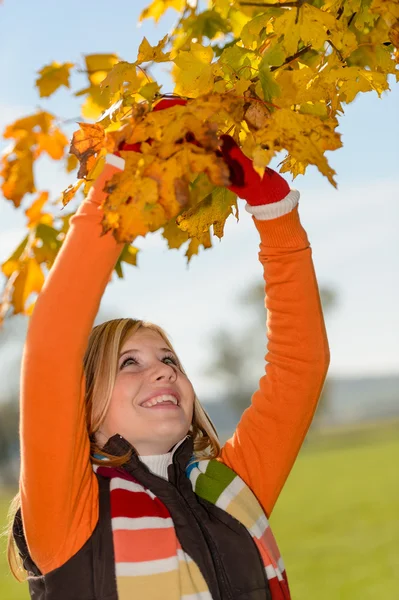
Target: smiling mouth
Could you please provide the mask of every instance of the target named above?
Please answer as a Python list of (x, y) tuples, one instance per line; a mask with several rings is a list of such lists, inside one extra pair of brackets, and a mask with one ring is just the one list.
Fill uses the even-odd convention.
[(179, 408), (179, 403), (176, 397), (170, 394), (164, 394), (159, 396), (152, 398), (140, 404), (141, 407), (146, 408)]

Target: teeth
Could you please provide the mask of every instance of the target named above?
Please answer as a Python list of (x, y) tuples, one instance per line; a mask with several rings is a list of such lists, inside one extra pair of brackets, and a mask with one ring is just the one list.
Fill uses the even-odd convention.
[(166, 401), (170, 401), (174, 403), (176, 405), (178, 404), (177, 400), (174, 396), (167, 394), (163, 395), (162, 395), (152, 398), (141, 405), (143, 407), (150, 407), (155, 406), (155, 405)]

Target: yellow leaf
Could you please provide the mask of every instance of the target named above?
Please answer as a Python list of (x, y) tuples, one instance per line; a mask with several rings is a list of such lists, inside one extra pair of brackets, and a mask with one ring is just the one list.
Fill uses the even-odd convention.
[(153, 18), (156, 23), (160, 18), (167, 10), (167, 9), (172, 8), (179, 12), (181, 12), (186, 4), (186, 0), (154, 0), (151, 4), (140, 13), (139, 22), (149, 18)]
[(101, 116), (104, 110), (104, 106), (98, 104), (94, 97), (94, 90), (97, 88), (93, 88), (86, 98), (81, 106), (81, 114), (85, 119), (95, 121)]
[(141, 63), (150, 61), (161, 62), (169, 61), (170, 53), (164, 53), (163, 50), (168, 38), (168, 34), (155, 46), (151, 46), (146, 38), (144, 37), (139, 47), (137, 59), (136, 64), (141, 64)]
[(185, 255), (187, 258), (187, 263), (189, 263), (191, 259), (194, 255), (198, 254), (201, 245), (206, 249), (211, 248), (212, 244), (209, 231), (203, 233), (200, 239), (194, 237), (190, 241), (190, 243), (186, 252)]
[(176, 222), (176, 218), (172, 218), (165, 226), (163, 229), (162, 235), (167, 241), (169, 249), (177, 249), (181, 247), (189, 238), (188, 234), (179, 227)]
[(388, 25), (388, 26), (392, 27), (397, 20), (399, 20), (399, 4), (397, 0), (373, 0), (371, 6), (371, 11), (376, 13), (382, 16), (382, 17)]
[(199, 44), (191, 42), (191, 51), (180, 51), (174, 60), (176, 66), (172, 73), (175, 81), (175, 86), (174, 93), (184, 96), (198, 96), (209, 92), (213, 89), (214, 78), (211, 63), (213, 56), (213, 50), (209, 47), (204, 47)]
[(214, 52), (211, 46), (204, 47), (202, 44), (198, 43), (190, 42), (190, 50), (194, 58), (198, 61), (205, 64), (209, 64), (213, 61)]
[(9, 258), (2, 265), (1, 269), (4, 275), (9, 279), (15, 271), (19, 269), (20, 260), (23, 253), (25, 249), (29, 239), (29, 233), (22, 241), (17, 248)]
[(59, 87), (63, 85), (69, 88), (69, 83), (70, 69), (75, 65), (72, 63), (63, 63), (53, 62), (49, 65), (45, 66), (42, 70), (38, 72), (40, 76), (35, 83), (39, 90), (40, 97), (47, 97), (54, 93)]
[(40, 266), (38, 264), (34, 258), (29, 258), (21, 264), (19, 273), (14, 282), (14, 288), (12, 296), (12, 301), (14, 308), (14, 314), (24, 313), (25, 309), (25, 304), (33, 292), (40, 293), (41, 290), (44, 283), (44, 276)]
[[(301, 39), (305, 45), (310, 43), (314, 49), (322, 49), (329, 35), (327, 31), (336, 27), (336, 19), (334, 15), (319, 9), (309, 4), (305, 3), (300, 9), (298, 23), (296, 23), (297, 11), (293, 9), (285, 10), (283, 14), (275, 19), (273, 26), (274, 32), (278, 37), (282, 36), (281, 44), (288, 56), (296, 53), (298, 49), (298, 44)], [(289, 30), (289, 35), (286, 34)]]
[(113, 66), (117, 64), (119, 60), (118, 56), (114, 54), (92, 54), (90, 55), (86, 55), (85, 59), (88, 79), (93, 86), (98, 86), (102, 82), (113, 67)]
[(49, 270), (52, 266), (62, 244), (60, 231), (51, 226), (51, 223), (39, 222), (36, 228), (36, 235), (33, 246), (34, 256), (38, 264), (45, 264)]
[(77, 167), (79, 162), (76, 156), (72, 155), (68, 155), (67, 158), (67, 160), (66, 169), (68, 173), (74, 171)]
[(148, 82), (139, 90), (139, 94), (144, 97), (147, 101), (153, 102), (156, 95), (158, 95), (160, 92), (161, 87), (155, 82)]
[(223, 236), (224, 225), (227, 218), (232, 212), (232, 205), (236, 204), (236, 195), (225, 188), (217, 187), (211, 195), (207, 196), (203, 201), (178, 216), (176, 222), (181, 230), (188, 233), (189, 237), (195, 237), (200, 239), (202, 235), (209, 231), (210, 226), (213, 225), (215, 234), (220, 238)]
[(129, 87), (130, 91), (137, 91), (141, 86), (142, 80), (139, 76), (138, 78), (135, 64), (124, 61), (121, 61), (115, 65), (105, 78), (100, 84), (100, 88), (103, 90), (108, 89), (112, 96), (116, 92), (121, 90), (125, 82), (129, 83)]
[[(25, 214), (28, 219), (27, 227), (30, 228), (35, 227), (41, 220), (43, 216), (42, 209), (48, 200), (49, 193), (45, 191), (46, 192), (40, 192), (36, 199), (29, 208), (25, 210)], [(49, 217), (52, 219), (51, 215), (46, 215)]]
[(80, 179), (74, 184), (69, 185), (62, 193), (62, 202), (64, 207), (69, 203), (76, 194), (76, 193), (81, 186), (84, 182), (84, 179)]
[(251, 84), (251, 81), (246, 79), (238, 79), (238, 80), (235, 84), (235, 90), (238, 96), (243, 96), (246, 91), (247, 91)]
[[(168, 219), (163, 208), (158, 202), (159, 195), (157, 182), (143, 174), (146, 163), (146, 158), (132, 152), (121, 153), (126, 161), (124, 171), (114, 175), (104, 188), (108, 195), (103, 205), (104, 212), (103, 227), (104, 233), (112, 229), (116, 240), (120, 242), (130, 243), (138, 236), (143, 236), (150, 231), (154, 231), (164, 224)], [(149, 158), (147, 162), (153, 160)]]

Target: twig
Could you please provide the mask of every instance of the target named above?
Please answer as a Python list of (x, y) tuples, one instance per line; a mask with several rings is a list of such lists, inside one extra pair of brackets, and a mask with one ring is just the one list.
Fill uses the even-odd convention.
[(341, 53), (336, 47), (332, 41), (330, 40), (326, 40), (329, 45), (335, 50), (340, 61), (346, 64), (346, 62)]
[(351, 16), (349, 20), (348, 21), (347, 27), (349, 28), (351, 24), (357, 13), (358, 12), (354, 12)]
[(137, 65), (137, 68), (141, 70), (139, 71), (142, 71), (146, 77), (149, 83), (151, 83), (151, 80), (146, 72), (141, 66)]
[(312, 46), (309, 44), (294, 54), (294, 55), (287, 57), (283, 64), (278, 66), (274, 66), (270, 67), (270, 71), (274, 71), (280, 68), (285, 66), (291, 62), (299, 57), (308, 50), (311, 49)]
[(299, 0), (292, 2), (280, 2), (266, 3), (244, 2), (239, 2), (240, 7), (241, 6), (264, 7), (297, 7), (299, 8), (303, 3), (303, 1)]

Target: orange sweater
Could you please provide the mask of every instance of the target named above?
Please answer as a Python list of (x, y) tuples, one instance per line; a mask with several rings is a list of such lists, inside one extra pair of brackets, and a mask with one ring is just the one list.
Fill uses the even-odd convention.
[[(20, 486), (23, 520), (28, 547), (32, 558), (44, 575), (62, 565), (82, 547), (95, 528), (98, 518), (98, 484), (90, 462), (90, 449), (85, 420), (83, 356), (102, 296), (123, 246), (115, 241), (111, 232), (100, 238), (104, 181), (118, 169), (107, 164), (90, 193), (71, 220), (70, 229), (37, 301), (30, 321), (24, 350), (21, 377), (21, 465)], [(224, 446), (220, 458), (250, 486), (269, 515), (292, 467), (312, 418), (326, 377), (329, 361), (329, 349), (309, 242), (295, 207), (290, 213), (276, 219), (263, 221), (253, 218), (261, 238), (259, 258), (264, 268), (268, 317), (268, 364), (249, 408), (245, 411), (233, 436)]]

